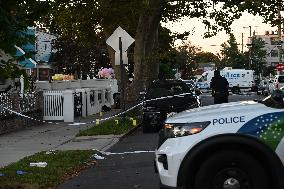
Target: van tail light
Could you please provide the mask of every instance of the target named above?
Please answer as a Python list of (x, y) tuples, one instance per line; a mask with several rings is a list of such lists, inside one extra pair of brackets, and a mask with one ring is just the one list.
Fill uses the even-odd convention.
[(279, 84), (277, 82), (275, 86), (277, 90), (278, 88), (279, 90)]

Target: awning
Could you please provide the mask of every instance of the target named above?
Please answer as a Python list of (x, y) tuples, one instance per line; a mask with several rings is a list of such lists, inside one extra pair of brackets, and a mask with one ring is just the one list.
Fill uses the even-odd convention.
[(36, 68), (37, 62), (30, 58), (25, 58), (25, 60), (19, 62), (19, 65), (23, 66), (25, 68)]
[(17, 56), (21, 56), (25, 54), (25, 51), (21, 48), (15, 45), (16, 50), (17, 48), (16, 55)]
[[(37, 62), (31, 58), (26, 58), (22, 61), (18, 62), (18, 64), (25, 68), (36, 68)], [(21, 56), (25, 54), (25, 51), (21, 48), (15, 45), (16, 50), (17, 48), (16, 55), (17, 56)]]

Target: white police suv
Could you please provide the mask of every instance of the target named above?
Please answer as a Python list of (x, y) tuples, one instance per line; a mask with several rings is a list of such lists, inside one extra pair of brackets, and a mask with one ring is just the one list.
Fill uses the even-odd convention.
[(247, 101), (228, 103), (203, 107), (189, 110), (176, 114), (168, 118), (165, 122), (164, 127), (159, 134), (159, 144), (156, 152), (155, 165), (159, 174), (162, 188), (212, 189), (284, 189), (284, 112), (283, 91), (278, 90), (274, 94), (259, 102), (253, 101)]

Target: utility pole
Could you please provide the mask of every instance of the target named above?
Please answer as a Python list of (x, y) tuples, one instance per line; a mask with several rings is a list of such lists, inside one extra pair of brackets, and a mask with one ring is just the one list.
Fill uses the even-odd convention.
[(248, 68), (251, 69), (252, 64), (251, 55), (251, 48), (253, 44), (253, 43), (252, 39), (253, 41), (252, 34), (252, 27), (250, 26), (246, 27), (242, 27), (245, 28), (249, 28), (249, 32), (250, 36), (249, 34), (250, 44), (247, 44), (249, 49), (249, 64)]
[(243, 27), (244, 29), (249, 28), (249, 35), (250, 33), (249, 37), (253, 36), (252, 35), (252, 26), (247, 26), (249, 27)]
[(244, 51), (244, 33), (242, 33), (242, 55)]
[(250, 32), (250, 38), (252, 35), (252, 31), (251, 26), (249, 26)]

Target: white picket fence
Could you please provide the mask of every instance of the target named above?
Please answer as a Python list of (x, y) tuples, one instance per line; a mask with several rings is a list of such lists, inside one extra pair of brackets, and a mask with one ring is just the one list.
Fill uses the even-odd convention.
[(64, 100), (63, 91), (45, 91), (43, 94), (44, 103), (44, 107), (43, 114), (44, 114), (43, 119), (46, 120), (63, 120), (64, 116), (63, 111), (63, 104)]
[(44, 97), (44, 115), (43, 119), (52, 121), (57, 120), (62, 120), (65, 122), (74, 122), (74, 109), (79, 105), (74, 103), (74, 97), (75, 93), (81, 93), (81, 101), (79, 107), (83, 109), (81, 109), (82, 117), (87, 117), (85, 116), (93, 115), (102, 111), (103, 106), (111, 107), (114, 103), (112, 90), (109, 88), (86, 88), (84, 89), (69, 90), (61, 91), (44, 91), (43, 95)]

